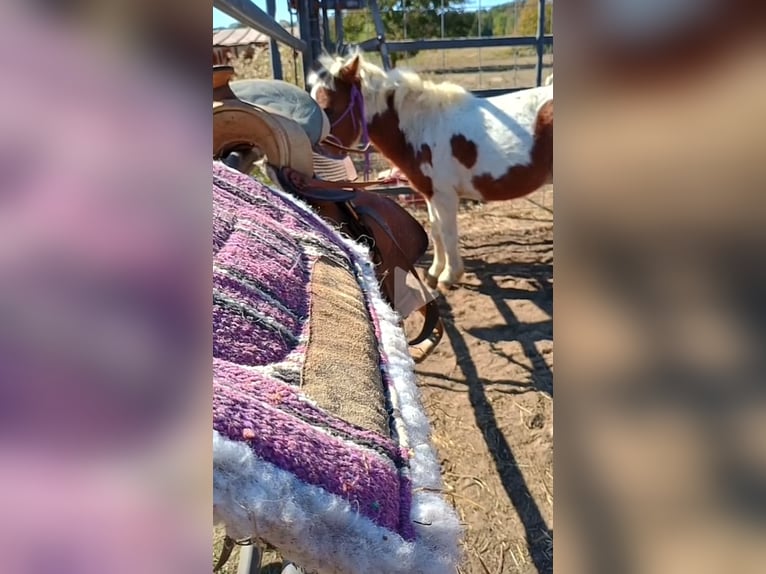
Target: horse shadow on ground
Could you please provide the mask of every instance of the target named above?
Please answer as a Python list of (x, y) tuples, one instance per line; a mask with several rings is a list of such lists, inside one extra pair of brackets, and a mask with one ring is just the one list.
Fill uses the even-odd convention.
[[(475, 337), (495, 344), (510, 340), (518, 341), (533, 368), (521, 365), (531, 373), (531, 383), (507, 382), (518, 389), (513, 393), (537, 391), (553, 396), (552, 371), (535, 345), (537, 341), (552, 339), (553, 325), (552, 315), (553, 309), (552, 263), (487, 263), (478, 259), (465, 258), (466, 271), (476, 274), (479, 285), (462, 285), (459, 289), (469, 289), (490, 297), (507, 326), (502, 328), (471, 328), (464, 331)], [(464, 336), (457, 324), (448, 297), (439, 297), (439, 304), (446, 335), (458, 359), (457, 366), (463, 375), (477, 424), (489, 449), (503, 486), (523, 524), (529, 552), (538, 574), (553, 574), (551, 548), (553, 532), (546, 523), (529, 489), (512, 450), (498, 424), (492, 403), (487, 396), (485, 385), (488, 381), (481, 378)], [(549, 318), (541, 322), (525, 323), (517, 318), (507, 301), (512, 299), (524, 299), (534, 302)], [(497, 276), (523, 280), (537, 289), (527, 290), (504, 287), (497, 282)], [(494, 347), (493, 351), (520, 366), (520, 363)]]

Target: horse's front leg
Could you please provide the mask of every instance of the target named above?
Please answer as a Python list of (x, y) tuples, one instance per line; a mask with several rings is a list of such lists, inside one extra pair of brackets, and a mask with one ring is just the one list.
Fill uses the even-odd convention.
[(459, 253), (457, 216), (459, 204), (458, 193), (452, 189), (438, 189), (430, 200), (429, 206), (435, 217), (436, 225), (432, 227), (437, 230), (444, 250), (444, 264), (438, 276), (438, 284), (443, 287), (450, 287), (459, 281), (464, 271), (463, 263)]
[(433, 243), (434, 254), (432, 263), (427, 272), (426, 281), (429, 287), (436, 288), (438, 279), (444, 268), (445, 264), (444, 246), (441, 234), (440, 226), (430, 199), (426, 200), (428, 210), (431, 236)]

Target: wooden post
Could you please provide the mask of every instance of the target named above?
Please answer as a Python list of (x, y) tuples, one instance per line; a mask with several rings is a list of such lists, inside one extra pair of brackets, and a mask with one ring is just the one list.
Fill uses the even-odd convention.
[[(273, 79), (283, 80), (283, 75), (281, 59), (281, 55), (279, 51), (278, 43), (271, 37), (269, 44), (272, 72)], [(266, 0), (268, 14), (271, 18), (276, 19), (276, 0)]]
[(543, 61), (544, 49), (545, 25), (545, 14), (546, 0), (539, 0), (538, 5), (538, 24), (536, 38), (537, 61), (536, 76), (536, 86), (542, 86)]

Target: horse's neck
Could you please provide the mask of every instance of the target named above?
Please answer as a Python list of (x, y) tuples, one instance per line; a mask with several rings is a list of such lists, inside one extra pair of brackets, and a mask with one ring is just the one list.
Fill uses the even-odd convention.
[[(371, 142), (377, 148), (386, 156), (386, 150), (395, 143), (391, 140), (392, 134), (396, 127), (393, 122), (400, 123), (398, 112), (393, 105), (393, 99), (395, 96), (395, 89), (391, 88), (387, 88), (379, 91), (371, 91), (364, 94), (366, 109), (366, 120), (368, 135)], [(397, 114), (397, 119), (392, 118), (392, 113)]]
[(395, 87), (382, 85), (378, 86), (375, 85), (371, 86), (362, 86), (362, 96), (365, 107), (365, 119), (369, 125), (374, 116), (384, 114), (389, 108), (389, 96), (392, 98), (395, 92)]
[(382, 116), (375, 114), (367, 119), (367, 134), (370, 143), (384, 155), (388, 155), (387, 150), (393, 142), (389, 141), (392, 128), (387, 116)]

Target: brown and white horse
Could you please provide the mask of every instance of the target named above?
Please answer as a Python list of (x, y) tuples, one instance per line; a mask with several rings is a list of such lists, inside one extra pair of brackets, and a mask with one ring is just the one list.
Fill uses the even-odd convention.
[(553, 157), (553, 85), (525, 90), (489, 99), (477, 98), (460, 86), (450, 83), (435, 83), (422, 79), (414, 72), (398, 69), (386, 72), (357, 53), (345, 58), (327, 56), (320, 58), (321, 69), (310, 76), (311, 94), (330, 118), (334, 136), (347, 148), (367, 140), (406, 176), (414, 189), (424, 196), (427, 202), (434, 246), (434, 258), (427, 277), (430, 286), (450, 286), (459, 280), (464, 272), (458, 248), (457, 215), (460, 197), (481, 200), (505, 200), (521, 197), (552, 181)]

